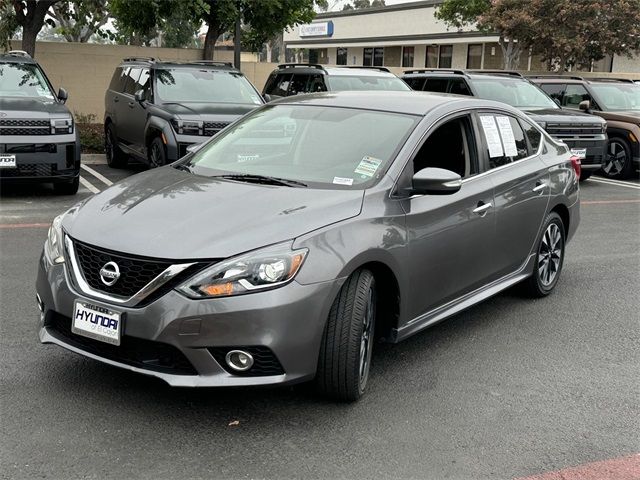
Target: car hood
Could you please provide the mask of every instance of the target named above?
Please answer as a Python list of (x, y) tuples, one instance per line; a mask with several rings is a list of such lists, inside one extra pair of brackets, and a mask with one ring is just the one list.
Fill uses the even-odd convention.
[(150, 257), (172, 259), (204, 259), (228, 257), (268, 245), (291, 239), (318, 228), (358, 215), (361, 210), (364, 194), (363, 190), (329, 190), (252, 184), (229, 181), (194, 175), (169, 166), (130, 177), (90, 198), (77, 209), (71, 209), (64, 219), (63, 228), (74, 239), (114, 251)]
[(233, 116), (238, 117), (247, 113), (260, 106), (260, 104), (235, 104), (213, 103), (203, 103), (185, 102), (183, 103), (173, 102), (171, 103), (164, 103), (160, 106), (166, 111), (177, 117), (190, 119), (200, 116)]
[(12, 98), (5, 97), (0, 99), (0, 116), (9, 119), (16, 119), (26, 118), (33, 119), (57, 117), (69, 117), (70, 113), (67, 107), (63, 104), (52, 99), (40, 98), (28, 98), (24, 97)]
[(592, 123), (597, 125), (604, 123), (601, 118), (593, 115), (571, 110), (561, 109), (534, 109), (525, 111), (530, 117), (536, 121), (558, 123), (578, 123), (585, 124)]
[(603, 112), (599, 111), (598, 114), (607, 120), (616, 121), (627, 122), (634, 123), (640, 125), (640, 110), (630, 110), (628, 111), (609, 111)]

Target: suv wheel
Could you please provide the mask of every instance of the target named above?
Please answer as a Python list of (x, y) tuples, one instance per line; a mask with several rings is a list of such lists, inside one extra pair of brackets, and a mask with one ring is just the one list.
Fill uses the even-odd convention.
[(602, 168), (602, 172), (606, 177), (618, 179), (624, 179), (630, 177), (632, 173), (632, 164), (630, 147), (624, 139), (616, 137), (614, 137), (609, 140), (605, 162)]
[(122, 168), (127, 166), (128, 158), (124, 152), (119, 148), (113, 125), (109, 124), (106, 129), (105, 136), (105, 150), (108, 166), (112, 168)]
[(376, 312), (376, 289), (373, 274), (368, 270), (357, 271), (349, 277), (341, 289), (331, 308), (321, 344), (316, 379), (316, 386), (319, 392), (338, 400), (347, 401), (355, 401), (363, 394), (368, 380), (373, 346)]
[(152, 141), (149, 147), (149, 151), (148, 158), (150, 168), (154, 168), (158, 167), (163, 166), (167, 163), (167, 156), (165, 147), (160, 137), (155, 137)]
[(62, 195), (75, 195), (79, 188), (79, 180), (80, 176), (79, 175), (70, 181), (61, 182), (57, 182), (53, 184), (55, 194)]
[(560, 216), (556, 212), (551, 212), (547, 217), (544, 223), (541, 236), (538, 240), (534, 271), (532, 276), (524, 282), (523, 287), (528, 295), (534, 297), (543, 297), (551, 293), (557, 284), (561, 273), (564, 257), (566, 235), (564, 225)]

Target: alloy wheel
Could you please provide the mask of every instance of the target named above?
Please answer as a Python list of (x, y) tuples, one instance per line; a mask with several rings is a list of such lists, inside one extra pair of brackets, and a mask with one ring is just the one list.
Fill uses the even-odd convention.
[(371, 287), (368, 291), (366, 309), (363, 317), (362, 328), (359, 357), (359, 368), (360, 388), (364, 389), (367, 381), (370, 367), (372, 349), (373, 333), (373, 327), (375, 315), (375, 302), (374, 291)]
[(159, 150), (160, 147), (154, 142), (151, 146), (150, 159), (150, 167), (153, 168), (160, 166), (160, 161), (162, 157), (162, 155), (160, 151)]
[(609, 144), (608, 150), (604, 166), (602, 168), (605, 173), (610, 176), (619, 175), (625, 168), (626, 162), (628, 161), (626, 149), (624, 147), (621, 143), (615, 140), (611, 140)]
[(551, 223), (547, 228), (542, 239), (538, 256), (538, 273), (541, 283), (546, 287), (552, 285), (559, 271), (562, 259), (562, 234), (559, 226), (555, 223)]

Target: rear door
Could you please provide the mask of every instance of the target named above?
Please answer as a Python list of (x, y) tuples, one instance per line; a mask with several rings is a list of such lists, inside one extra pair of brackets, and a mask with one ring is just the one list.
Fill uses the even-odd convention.
[(513, 273), (525, 265), (534, 245), (546, 213), (549, 200), (549, 188), (550, 176), (547, 167), (539, 155), (543, 135), (530, 123), (504, 112), (484, 111), (478, 113), (478, 122), (483, 132), (485, 167), (494, 185), (494, 207), (496, 218), (495, 248), (493, 262), (497, 277)]
[(136, 125), (140, 118), (140, 112), (142, 108), (135, 100), (134, 96), (142, 70), (142, 67), (132, 67), (128, 69), (128, 73), (124, 83), (121, 99), (118, 105), (118, 122), (119, 120), (118, 134), (123, 144), (132, 150), (136, 153), (140, 153), (139, 149), (136, 145)]

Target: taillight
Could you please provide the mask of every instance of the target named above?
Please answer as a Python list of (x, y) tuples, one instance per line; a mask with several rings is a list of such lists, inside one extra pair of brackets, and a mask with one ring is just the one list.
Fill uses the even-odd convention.
[(576, 156), (571, 156), (570, 160), (577, 177), (580, 178), (581, 172), (581, 161), (580, 157)]

